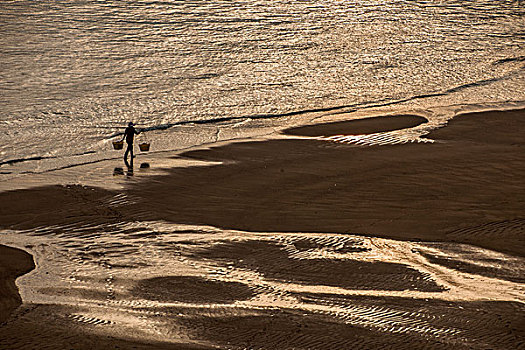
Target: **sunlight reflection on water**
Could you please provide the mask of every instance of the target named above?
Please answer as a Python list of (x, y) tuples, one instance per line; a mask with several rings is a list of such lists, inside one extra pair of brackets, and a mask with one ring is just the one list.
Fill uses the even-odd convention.
[[(269, 125), (279, 127), (288, 122), (281, 113), (350, 105), (360, 108), (372, 104), (391, 103), (413, 97), (431, 95), (429, 106), (441, 94), (445, 104), (524, 101), (523, 89), (518, 88), (523, 82), (523, 7), (516, 1), (494, 2), (359, 1), (328, 0), (309, 2), (266, 1), (212, 1), (154, 2), (122, 1), (7, 2), (2, 5), (0, 36), (2, 74), (0, 80), (2, 108), (0, 112), (0, 161), (39, 156), (65, 156), (71, 164), (71, 155), (85, 151), (96, 151), (94, 158), (108, 155), (107, 139), (129, 120), (137, 121), (140, 127), (154, 128), (158, 126), (228, 117), (272, 115), (272, 121), (262, 120), (251, 129)], [(180, 148), (216, 140), (219, 132), (214, 124), (156, 133), (158, 150)], [(40, 166), (34, 163), (13, 171), (35, 170)], [(233, 135), (244, 135), (248, 130), (231, 127)]]

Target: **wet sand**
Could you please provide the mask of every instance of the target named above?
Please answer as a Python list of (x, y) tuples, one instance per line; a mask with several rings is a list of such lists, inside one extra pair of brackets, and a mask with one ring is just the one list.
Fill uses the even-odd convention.
[[(218, 166), (172, 170), (170, 175), (159, 177), (152, 181), (133, 185), (129, 191), (141, 197), (133, 215), (180, 223), (207, 224), (224, 228), (268, 232), (331, 232), (359, 234), (398, 239), (470, 243), (483, 247), (521, 256), (525, 256), (525, 239), (524, 232), (525, 164), (523, 153), (525, 126), (523, 111), (464, 115), (451, 121), (449, 125), (426, 135), (436, 143), (363, 147), (322, 140), (291, 140), (287, 139), (238, 143), (182, 154), (183, 157), (225, 163)], [(318, 134), (325, 134), (325, 126), (319, 126)], [(152, 212), (141, 208), (155, 208)]]
[[(0, 228), (17, 231), (2, 236), (30, 248), (43, 261), (35, 275), (22, 281), (24, 303), (0, 329), (0, 347), (33, 348), (44, 341), (46, 347), (120, 348), (335, 349), (431, 348), (440, 349), (515, 349), (525, 347), (525, 279), (524, 155), (525, 112), (517, 111), (463, 114), (416, 142), (399, 142), (398, 134), (386, 131), (421, 124), (421, 117), (404, 116), (304, 127), (286, 131), (295, 137), (231, 143), (179, 154), (178, 158), (204, 161), (201, 166), (180, 167), (130, 183), (121, 191), (73, 185), (57, 185), (0, 193)], [(372, 133), (379, 144), (362, 143), (357, 134)]]

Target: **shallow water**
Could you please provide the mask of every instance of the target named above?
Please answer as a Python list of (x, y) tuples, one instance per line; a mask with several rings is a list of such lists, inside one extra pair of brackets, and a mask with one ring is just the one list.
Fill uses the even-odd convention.
[(288, 125), (300, 124), (311, 119), (310, 114), (289, 114), (322, 109), (357, 108), (386, 105), (401, 109), (426, 109), (430, 107), (462, 104), (483, 106), (489, 104), (525, 101), (524, 82), (524, 7), (520, 1), (441, 1), (351, 1), (326, 0), (311, 2), (285, 1), (71, 1), (11, 1), (1, 3), (0, 16), (0, 177), (7, 179), (25, 172), (40, 172), (69, 165), (120, 156), (111, 149), (110, 139), (131, 119), (148, 129), (153, 151), (179, 149), (218, 140), (265, 134)]

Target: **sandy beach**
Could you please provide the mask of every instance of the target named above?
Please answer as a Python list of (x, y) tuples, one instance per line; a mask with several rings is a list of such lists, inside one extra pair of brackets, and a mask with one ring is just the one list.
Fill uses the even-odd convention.
[(0, 247), (1, 306), (0, 349), (108, 349), (121, 348), (154, 349), (515, 349), (525, 348), (525, 157), (525, 110), (471, 113), (455, 116), (448, 124), (410, 142), (393, 132), (425, 124), (424, 117), (407, 114), (295, 127), (264, 139), (226, 142), (172, 155), (173, 160), (198, 162), (198, 165), (169, 168), (126, 184), (121, 190), (64, 183), (0, 192), (0, 229), (5, 230), (1, 243), (13, 242), (33, 253), (38, 268), (20, 280), (22, 305), (12, 281), (33, 268), (32, 258), (27, 253), (7, 247)]

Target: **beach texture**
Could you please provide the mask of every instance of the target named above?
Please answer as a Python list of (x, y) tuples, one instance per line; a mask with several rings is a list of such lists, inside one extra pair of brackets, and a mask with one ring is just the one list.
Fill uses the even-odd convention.
[[(218, 144), (178, 154), (176, 158), (202, 161), (202, 165), (167, 169), (162, 173), (128, 183), (121, 191), (77, 185), (46, 186), (0, 193), (0, 228), (12, 230), (32, 244), (32, 251), (45, 259), (34, 279), (27, 278), (28, 300), (0, 326), (0, 348), (110, 348), (339, 349), (429, 348), (438, 349), (517, 349), (525, 347), (525, 261), (525, 160), (524, 156), (525, 114), (523, 110), (464, 114), (415, 142), (401, 142), (391, 130), (413, 127), (426, 121), (418, 116), (394, 116), (293, 128), (274, 138)], [(2, 295), (14, 295), (13, 278), (32, 268), (28, 255), (2, 247), (9, 255), (2, 255)], [(2, 302), (2, 314), (17, 307), (15, 302)]]

